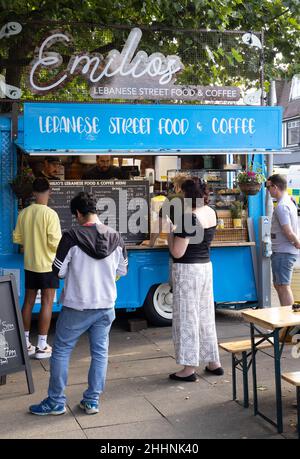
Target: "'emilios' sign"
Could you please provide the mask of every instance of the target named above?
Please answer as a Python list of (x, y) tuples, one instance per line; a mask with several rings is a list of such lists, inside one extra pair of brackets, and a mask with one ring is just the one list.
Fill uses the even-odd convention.
[[(144, 51), (136, 51), (142, 36), (142, 31), (138, 28), (134, 28), (130, 33), (121, 52), (114, 49), (105, 57), (97, 53), (79, 53), (71, 56), (67, 66), (63, 69), (63, 58), (61, 54), (55, 51), (55, 44), (59, 42), (68, 45), (73, 41), (70, 35), (59, 31), (55, 31), (45, 39), (35, 53), (35, 59), (30, 63), (29, 86), (34, 93), (44, 94), (64, 85), (72, 78), (79, 75), (86, 79), (90, 87), (90, 94), (92, 98), (112, 99), (116, 98), (127, 99), (161, 99), (170, 100), (174, 99), (187, 100), (224, 100), (235, 101), (240, 99), (240, 90), (236, 87), (192, 86), (180, 86), (174, 84), (176, 75), (185, 68), (179, 56), (173, 55), (166, 56), (158, 52), (149, 55)], [(55, 77), (51, 77), (48, 81), (40, 82), (40, 73), (48, 69), (53, 75), (53, 69), (59, 69)]]

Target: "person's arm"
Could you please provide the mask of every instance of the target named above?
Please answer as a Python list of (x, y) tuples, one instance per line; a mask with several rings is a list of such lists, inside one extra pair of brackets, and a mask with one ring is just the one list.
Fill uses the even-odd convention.
[(14, 231), (13, 232), (13, 241), (16, 245), (17, 244), (23, 245), (23, 236), (21, 228), (21, 217), (19, 214), (17, 221), (16, 227)]
[(48, 226), (47, 231), (47, 236), (48, 246), (54, 253), (57, 249), (57, 248), (62, 236), (61, 232), (60, 221), (58, 216), (55, 212), (54, 214), (49, 216)]
[(124, 243), (122, 239), (121, 243), (122, 251), (120, 255), (119, 261), (116, 274), (118, 276), (124, 276), (127, 274), (128, 268), (128, 258), (127, 251)]
[(292, 244), (298, 249), (300, 249), (300, 241), (297, 234), (294, 232), (292, 227), (291, 220), (290, 211), (288, 206), (282, 205), (283, 206), (278, 206), (275, 211), (279, 222), (283, 233), (291, 244)]
[(182, 215), (181, 221), (179, 225), (178, 224), (174, 226), (170, 219), (167, 220), (170, 226), (168, 240), (169, 249), (172, 256), (177, 259), (183, 257), (190, 242), (190, 238), (194, 236), (194, 231), (186, 231), (185, 224), (185, 215)]
[(60, 278), (64, 278), (67, 273), (69, 265), (72, 259), (72, 248), (75, 245), (73, 241), (70, 237), (68, 233), (64, 233), (62, 237), (58, 246), (55, 259), (52, 266), (52, 270), (55, 275)]
[(289, 224), (285, 224), (281, 226), (281, 227), (284, 234), (291, 244), (292, 244), (298, 249), (300, 249), (300, 241), (297, 235), (293, 230), (291, 225)]
[(190, 240), (190, 238), (186, 237), (181, 237), (174, 235), (174, 232), (170, 232), (168, 238), (168, 244), (170, 252), (173, 257), (177, 259), (182, 258), (185, 253)]
[(158, 216), (160, 217), (156, 220), (152, 222), (151, 228), (151, 232), (150, 236), (149, 245), (150, 247), (154, 247), (157, 240), (161, 232), (162, 228), (162, 220), (160, 216)]

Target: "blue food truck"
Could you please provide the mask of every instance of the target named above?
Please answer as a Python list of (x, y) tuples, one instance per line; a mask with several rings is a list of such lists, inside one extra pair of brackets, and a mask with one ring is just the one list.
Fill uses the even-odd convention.
[[(253, 166), (265, 170), (265, 155), (281, 149), (281, 109), (277, 107), (264, 107), (197, 105), (152, 105), (39, 103), (24, 103), (24, 113), (15, 119), (10, 115), (1, 115), (0, 120), (0, 160), (1, 164), (0, 181), (0, 274), (14, 273), (16, 279), (21, 305), (24, 297), (24, 281), (23, 256), (19, 247), (12, 243), (12, 232), (15, 226), (20, 204), (10, 185), (23, 163), (20, 159), (56, 155), (74, 157), (87, 154), (99, 154), (140, 156), (175, 155), (183, 158), (187, 155), (211, 155), (215, 158), (223, 156), (225, 167), (234, 155), (240, 158), (251, 158)], [(265, 214), (265, 191), (263, 187), (256, 195), (248, 197), (244, 231), (247, 237), (223, 238), (223, 234), (238, 234), (233, 228), (220, 228), (212, 247), (212, 258), (214, 274), (214, 296), (216, 304), (258, 303), (258, 277), (257, 254), (259, 244), (258, 231), (259, 217)], [(132, 311), (143, 307), (148, 320), (156, 325), (170, 325), (172, 318), (172, 292), (169, 283), (169, 254), (167, 246), (150, 247), (132, 243), (128, 245), (129, 263), (128, 275), (117, 282), (118, 294), (116, 308)], [(147, 126), (148, 131), (134, 131), (116, 121), (116, 119), (149, 119)], [(233, 169), (229, 168), (223, 174), (230, 176), (223, 187), (215, 192), (217, 199), (235, 187), (231, 175)], [(62, 281), (53, 306), (54, 313), (61, 309), (59, 298), (63, 283)], [(213, 182), (221, 176), (212, 172), (207, 175), (207, 180)], [(38, 297), (33, 311), (38, 313), (40, 306)]]

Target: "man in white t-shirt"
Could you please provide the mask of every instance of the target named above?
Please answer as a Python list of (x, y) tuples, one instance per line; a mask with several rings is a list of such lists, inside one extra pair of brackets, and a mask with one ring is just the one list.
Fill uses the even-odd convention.
[(272, 254), (271, 261), (272, 265), (273, 281), (274, 286), (278, 294), (281, 306), (293, 305), (294, 301), (293, 294), (290, 286), (294, 265), (298, 256), (300, 247), (300, 241), (298, 235), (298, 219), (297, 208), (287, 192), (287, 182), (284, 176), (279, 174), (275, 174), (268, 178), (266, 186), (272, 197), (277, 200), (277, 205), (274, 210), (272, 218), (271, 234), (272, 246)]

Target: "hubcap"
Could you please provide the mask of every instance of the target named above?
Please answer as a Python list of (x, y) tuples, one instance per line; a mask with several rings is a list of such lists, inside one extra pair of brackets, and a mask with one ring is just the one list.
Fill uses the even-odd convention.
[(172, 320), (173, 300), (173, 294), (171, 293), (171, 289), (170, 284), (166, 283), (164, 284), (160, 284), (155, 291), (153, 297), (153, 301), (154, 307), (157, 313), (162, 317), (168, 320)]

